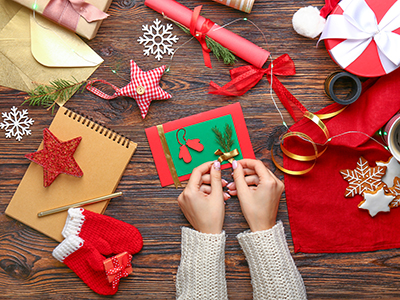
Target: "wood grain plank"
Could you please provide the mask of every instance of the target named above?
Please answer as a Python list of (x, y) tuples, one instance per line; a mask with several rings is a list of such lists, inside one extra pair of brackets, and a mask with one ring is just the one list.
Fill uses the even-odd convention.
[[(137, 105), (132, 98), (122, 97), (109, 101), (101, 99), (87, 91), (74, 95), (66, 106), (82, 113), (128, 138), (138, 143), (138, 147), (122, 178), (118, 188), (125, 195), (112, 200), (105, 214), (135, 225), (143, 235), (144, 247), (133, 259), (133, 274), (122, 280), (118, 293), (113, 297), (103, 297), (92, 292), (69, 268), (55, 260), (51, 253), (58, 243), (3, 214), (29, 164), (23, 155), (36, 150), (42, 139), (42, 130), (50, 125), (53, 117), (50, 111), (37, 107), (29, 107), (29, 116), (35, 120), (31, 135), (19, 142), (7, 139), (0, 130), (0, 299), (175, 299), (175, 277), (180, 258), (180, 227), (189, 225), (175, 202), (182, 189), (170, 187), (161, 188), (151, 152), (144, 130), (148, 127), (237, 102), (241, 103), (255, 153), (280, 179), (284, 175), (272, 164), (270, 151), (273, 145), (277, 146), (279, 136), (283, 131), (282, 121), (269, 94), (269, 83), (264, 77), (251, 91), (240, 97), (224, 97), (207, 94), (210, 79), (221, 85), (228, 83), (230, 66), (226, 66), (212, 57), (213, 70), (204, 66), (201, 49), (197, 41), (193, 40), (177, 51), (173, 62), (167, 56), (159, 62), (152, 57), (143, 57), (143, 46), (137, 43), (137, 38), (142, 35), (142, 24), (151, 24), (155, 18), (163, 19), (161, 15), (144, 6), (144, 0), (113, 0), (109, 11), (110, 17), (104, 21), (95, 39), (87, 42), (105, 61), (91, 77), (106, 80), (119, 87), (126, 85), (130, 77), (129, 60), (133, 59), (145, 71), (167, 64), (172, 71), (163, 76), (160, 85), (174, 97), (166, 101), (153, 101), (146, 119), (142, 119)], [(299, 7), (324, 4), (308, 0), (256, 1), (251, 14), (246, 14), (211, 1), (187, 1), (179, 1), (191, 8), (203, 3), (203, 15), (222, 25), (237, 19), (249, 18), (259, 27), (262, 33), (248, 22), (242, 20), (230, 25), (228, 29), (269, 50), (274, 58), (286, 53), (295, 61), (297, 74), (278, 78), (310, 111), (316, 111), (332, 103), (323, 93), (323, 82), (329, 74), (340, 69), (331, 59), (322, 45), (316, 47), (316, 41), (299, 36), (292, 30), (291, 17)], [(339, 254), (292, 254), (304, 280), (309, 299), (400, 299), (400, 255), (396, 249), (382, 251)], [(233, 197), (226, 206), (225, 229), (227, 233), (226, 252), (226, 272), (230, 299), (252, 299), (252, 291), (247, 263), (235, 236), (248, 228), (241, 212), (237, 198)], [(0, 86), (0, 112), (7, 111), (14, 105), (18, 106), (24, 101), (25, 93)], [(279, 207), (278, 219), (283, 221), (291, 254), (294, 250), (284, 194)], [(180, 38), (178, 46), (191, 38), (176, 27), (172, 32)], [(294, 124), (289, 115), (278, 101), (278, 106), (288, 124)], [(231, 182), (230, 171), (223, 171), (223, 177)], [(235, 66), (247, 65), (240, 58)], [(117, 70), (117, 76), (110, 70)]]

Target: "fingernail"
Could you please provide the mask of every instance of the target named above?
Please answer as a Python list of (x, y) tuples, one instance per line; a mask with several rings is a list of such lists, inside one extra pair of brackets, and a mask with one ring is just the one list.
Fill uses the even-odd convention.
[(233, 182), (231, 182), (227, 184), (227, 188), (230, 189), (231, 189), (231, 188), (233, 184)]
[(227, 186), (228, 183), (229, 182), (224, 179), (222, 179), (223, 184), (226, 184)]
[(232, 167), (234, 171), (237, 167), (237, 162), (235, 159), (232, 163)]
[(220, 162), (218, 160), (214, 161), (214, 165), (213, 163), (215, 169), (219, 171), (221, 170), (220, 166)]
[(227, 193), (225, 192), (224, 194), (227, 198), (228, 196), (228, 199), (232, 197)]

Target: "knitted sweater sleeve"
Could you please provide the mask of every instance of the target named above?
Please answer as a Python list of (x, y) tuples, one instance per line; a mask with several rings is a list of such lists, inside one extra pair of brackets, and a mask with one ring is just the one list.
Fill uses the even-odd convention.
[(307, 299), (305, 288), (301, 275), (298, 271), (288, 248), (283, 226), (280, 220), (274, 227), (268, 230), (256, 232), (246, 232), (242, 233), (237, 236), (239, 242), (243, 250), (249, 265), (253, 290), (253, 300), (264, 299)]
[(218, 234), (209, 234), (201, 233), (192, 229), (183, 227), (182, 230), (181, 253), (181, 259), (176, 278), (176, 295), (179, 300), (199, 299), (220, 300), (228, 299), (227, 292), (225, 274), (225, 232)]

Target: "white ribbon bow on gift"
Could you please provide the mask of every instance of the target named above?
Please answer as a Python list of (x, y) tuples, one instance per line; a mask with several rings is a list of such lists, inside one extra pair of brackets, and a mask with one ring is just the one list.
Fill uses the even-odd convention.
[(375, 14), (364, 0), (343, 0), (338, 4), (344, 11), (342, 15), (330, 15), (325, 26), (319, 41), (326, 39), (346, 39), (330, 50), (332, 56), (340, 66), (344, 69), (357, 59), (364, 51), (373, 39), (376, 43), (381, 63), (386, 73), (393, 71), (400, 65), (400, 35), (392, 32), (400, 27), (400, 1), (396, 1), (378, 24)]

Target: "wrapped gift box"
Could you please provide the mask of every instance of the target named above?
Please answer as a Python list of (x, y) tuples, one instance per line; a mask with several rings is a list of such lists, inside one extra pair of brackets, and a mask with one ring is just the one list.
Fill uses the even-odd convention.
[[(129, 275), (132, 271), (131, 261), (132, 257), (129, 253), (125, 252), (122, 253), (118, 254), (103, 261), (108, 280), (111, 284), (112, 283), (117, 275), (122, 273), (120, 272), (112, 272), (112, 269), (121, 267), (127, 272), (122, 272)], [(119, 276), (122, 277), (127, 277), (125, 276)]]
[(383, 75), (392, 72), (400, 66), (400, 1), (392, 0), (342, 0), (332, 12), (328, 19), (320, 39), (325, 41), (325, 45), (331, 57), (340, 67), (353, 74), (365, 77), (374, 77)]
[[(85, 20), (85, 18), (77, 14), (73, 9), (69, 1), (70, 0), (13, 0), (16, 2), (24, 6), (33, 10), (58, 24), (75, 32), (79, 35), (90, 40), (95, 37), (101, 24), (102, 20), (89, 22)], [(74, 0), (75, 4), (77, 2), (84, 7), (80, 9), (85, 11), (87, 8), (85, 2), (94, 6), (102, 12), (106, 12), (111, 4), (112, 0), (94, 0), (80, 1)], [(71, 17), (71, 13), (76, 16)]]

